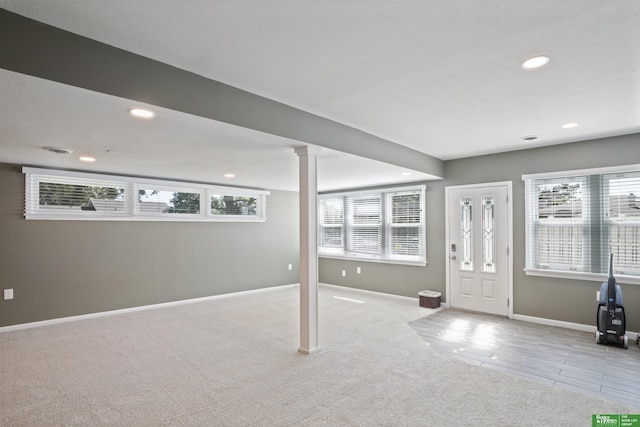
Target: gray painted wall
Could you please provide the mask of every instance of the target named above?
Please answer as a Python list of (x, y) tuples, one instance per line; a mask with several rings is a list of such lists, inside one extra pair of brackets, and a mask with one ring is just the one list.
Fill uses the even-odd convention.
[[(15, 299), (6, 301), (0, 299), (0, 326), (4, 326), (83, 314), (289, 284), (298, 283), (298, 194), (294, 192), (273, 191), (267, 198), (267, 221), (263, 223), (222, 223), (78, 221), (28, 221), (23, 219), (24, 199), (24, 177), (18, 165), (0, 164), (0, 288), (14, 288)], [(291, 272), (287, 269), (289, 262), (295, 267)]]
[[(595, 324), (596, 303), (595, 296), (600, 284), (596, 282), (528, 276), (524, 274), (525, 244), (524, 209), (524, 184), (520, 177), (524, 174), (634, 164), (640, 164), (640, 133), (624, 136), (545, 147), (449, 161), (445, 163), (445, 180), (427, 182), (427, 267), (415, 267), (357, 262), (321, 258), (319, 278), (321, 282), (415, 297), (420, 290), (428, 289), (442, 292), (444, 301), (446, 257), (444, 219), (445, 186), (490, 182), (511, 181), (513, 185), (514, 246), (513, 250), (514, 268), (514, 313), (524, 315), (591, 325)], [(637, 331), (640, 324), (640, 285), (622, 285), (627, 318), (627, 330)], [(356, 266), (361, 266), (363, 274), (355, 275)], [(347, 271), (347, 276), (343, 278), (340, 274), (343, 269)]]
[[(413, 266), (407, 265), (325, 258), (320, 258), (319, 265), (319, 282), (417, 298), (420, 291), (425, 290), (430, 290), (442, 292), (442, 300), (445, 300), (445, 254), (442, 249), (445, 241), (445, 232), (444, 185), (442, 180), (426, 182), (427, 187), (425, 199), (426, 205), (425, 217), (426, 221), (426, 250), (427, 266)], [(356, 267), (361, 267), (361, 275), (356, 274)], [(346, 277), (341, 276), (342, 270), (346, 270)]]
[[(24, 197), (24, 178), (18, 165), (0, 165), (0, 288), (15, 288), (15, 300), (0, 302), (0, 326), (267, 287), (298, 282), (298, 193), (274, 191), (268, 199), (266, 223), (237, 224), (217, 223), (99, 222), (60, 221), (25, 221), (22, 216)], [(423, 289), (445, 291), (445, 186), (500, 181), (513, 181), (514, 245), (514, 313), (583, 324), (595, 324), (595, 295), (600, 283), (529, 276), (524, 275), (524, 188), (521, 178), (522, 174), (640, 163), (640, 134), (624, 136), (450, 161), (446, 162), (446, 180), (428, 182), (426, 202), (427, 236), (427, 266), (422, 267), (329, 259), (321, 258), (319, 265), (319, 278), (321, 282), (414, 297)], [(640, 323), (640, 286), (623, 284), (628, 330), (636, 331)], [(286, 270), (289, 262), (295, 266), (293, 271)], [(357, 266), (362, 267), (362, 274), (356, 275)], [(347, 271), (347, 277), (340, 276), (343, 269)]]

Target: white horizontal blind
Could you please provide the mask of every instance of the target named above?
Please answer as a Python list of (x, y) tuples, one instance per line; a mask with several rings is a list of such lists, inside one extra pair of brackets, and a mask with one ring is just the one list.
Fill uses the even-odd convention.
[(336, 197), (334, 198), (328, 198), (320, 199), (319, 204), (319, 214), (318, 218), (320, 230), (319, 237), (319, 246), (325, 248), (325, 252), (340, 253), (344, 253), (344, 201), (343, 197)]
[(589, 190), (588, 183), (585, 177), (568, 177), (560, 178), (534, 180), (531, 184), (532, 189), (529, 206), (532, 210), (529, 215), (532, 220), (532, 241), (527, 255), (530, 257), (528, 264), (534, 265), (538, 268), (573, 271), (589, 271), (589, 242), (586, 235), (589, 225), (587, 220), (589, 215)]
[(372, 190), (323, 195), (319, 196), (318, 209), (318, 248), (320, 254), (350, 257), (361, 259), (372, 259), (414, 263), (425, 263), (424, 236), (424, 185), (415, 187), (395, 188), (376, 191)]
[(347, 197), (346, 200), (349, 223), (349, 250), (356, 253), (372, 254), (377, 255), (382, 254), (382, 198), (379, 194), (378, 195), (364, 196)]
[(424, 246), (422, 235), (423, 228), (421, 226), (422, 222), (421, 193), (418, 191), (392, 194), (388, 196), (391, 214), (389, 218), (388, 228), (389, 240), (388, 250), (391, 257), (408, 258), (421, 258)]
[(217, 186), (198, 183), (189, 183), (128, 177), (32, 168), (25, 167), (25, 219), (121, 220), (204, 221), (262, 221), (266, 219), (265, 210), (267, 191)]
[(54, 176), (27, 180), (26, 209), (26, 214), (31, 215), (53, 213), (63, 213), (71, 217), (90, 216), (123, 216), (129, 214), (124, 200), (129, 196), (132, 187), (128, 184), (106, 180), (71, 178), (65, 178)]
[[(608, 234), (608, 239), (603, 239), (604, 246), (600, 251), (606, 254), (610, 252), (614, 254), (614, 265), (615, 271), (621, 274), (640, 276), (640, 171), (635, 172), (604, 174), (601, 183), (601, 193), (604, 199), (604, 229)], [(608, 272), (608, 264), (603, 258), (600, 267), (601, 272)]]
[(640, 197), (640, 170), (606, 173), (599, 173), (595, 170), (576, 175), (544, 177), (525, 178), (526, 189), (527, 237), (526, 271), (549, 270), (603, 275), (608, 272), (609, 253), (614, 253), (614, 272), (630, 276), (640, 276)]

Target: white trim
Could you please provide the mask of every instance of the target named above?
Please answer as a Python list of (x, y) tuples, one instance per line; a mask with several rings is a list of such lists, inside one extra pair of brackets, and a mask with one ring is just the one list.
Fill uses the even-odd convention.
[[(426, 204), (426, 193), (427, 187), (424, 183), (404, 186), (398, 186), (370, 189), (333, 192), (318, 194), (318, 209), (320, 209), (324, 200), (342, 199), (343, 207), (343, 224), (329, 224), (325, 226), (323, 222), (318, 221), (317, 228), (319, 234), (322, 227), (342, 227), (342, 247), (321, 247), (322, 241), (319, 241), (318, 256), (328, 258), (406, 265), (423, 266), (427, 265), (426, 243), (427, 239)], [(375, 254), (346, 250), (350, 247), (349, 240), (354, 230), (360, 227), (367, 228), (374, 228), (375, 224), (354, 224), (351, 212), (353, 198), (374, 196), (380, 199), (381, 207), (381, 223), (376, 227), (380, 233), (380, 253)], [(416, 224), (392, 224), (391, 219), (391, 210), (390, 206), (392, 197), (405, 194), (419, 194), (420, 196), (420, 221)], [(420, 232), (419, 254), (408, 256), (390, 254), (390, 244), (393, 227), (409, 226), (414, 227)]]
[[(559, 270), (547, 269), (525, 268), (524, 271), (526, 275), (534, 276), (558, 278), (577, 280), (582, 280), (598, 282), (600, 283), (607, 282), (608, 274), (582, 272)], [(618, 284), (640, 285), (640, 276), (632, 276), (616, 273), (614, 275)]]
[(299, 291), (299, 323), (300, 341), (299, 352), (308, 355), (319, 351), (318, 314), (318, 255), (317, 232), (318, 228), (317, 159), (318, 150), (312, 146), (295, 149), (298, 156), (299, 170), (299, 277), (300, 284)]
[(564, 178), (583, 175), (601, 174), (614, 173), (631, 172), (640, 170), (640, 164), (633, 165), (625, 165), (609, 167), (605, 167), (585, 169), (561, 171), (548, 172), (528, 174), (522, 174), (522, 181), (537, 179)]
[[(22, 171), (25, 175), (25, 210), (24, 215), (27, 220), (57, 220), (124, 221), (207, 222), (266, 222), (266, 198), (271, 191), (246, 188), (221, 186), (212, 184), (121, 176), (29, 167), (23, 167)], [(122, 200), (123, 210), (91, 212), (79, 209), (66, 209), (66, 207), (43, 207), (38, 204), (39, 182), (51, 182), (65, 184), (112, 186), (125, 189), (125, 196)], [(141, 188), (192, 193), (199, 194), (200, 204), (200, 212), (196, 214), (184, 213), (157, 213), (140, 210), (141, 204), (136, 196)], [(213, 215), (210, 205), (211, 197), (221, 195), (251, 197), (256, 198), (256, 213), (252, 215)]]
[(501, 181), (499, 182), (481, 183), (462, 185), (445, 186), (445, 260), (446, 264), (445, 273), (445, 291), (447, 306), (450, 299), (450, 273), (449, 250), (450, 245), (449, 230), (449, 203), (450, 191), (464, 189), (474, 189), (487, 187), (506, 186), (508, 199), (507, 208), (507, 236), (508, 254), (507, 258), (508, 298), (508, 317), (513, 318), (514, 314), (513, 310), (514, 304), (513, 281), (514, 272), (513, 271), (513, 255), (514, 251), (513, 238), (513, 196), (512, 181)]
[(536, 317), (525, 315), (515, 314), (512, 319), (537, 324), (548, 326), (557, 327), (568, 329), (581, 331), (586, 332), (595, 332), (596, 326), (563, 321), (552, 319)]
[[(597, 327), (593, 325), (589, 325), (544, 318), (515, 314), (512, 319), (537, 324), (548, 326), (580, 331), (584, 332), (595, 333)], [(629, 331), (627, 330), (625, 333), (630, 341), (634, 341), (638, 338), (638, 333)]]
[(192, 217), (187, 214), (180, 214), (181, 216), (168, 216), (172, 214), (167, 214), (163, 217), (157, 216), (112, 216), (108, 217), (74, 216), (59, 216), (55, 217), (51, 216), (44, 216), (36, 214), (26, 214), (24, 219), (31, 220), (64, 221), (74, 220), (89, 221), (120, 221), (137, 222), (141, 221), (146, 222), (206, 222), (210, 223), (215, 222), (232, 222), (236, 223), (243, 222), (252, 222), (259, 223), (266, 222), (268, 218), (257, 218), (253, 216), (244, 216), (238, 215), (234, 216), (228, 215), (220, 215), (204, 218), (196, 216)]
[(315, 347), (311, 349), (308, 349), (300, 347), (299, 346), (298, 350), (301, 354), (308, 355), (310, 355), (318, 352), (321, 350), (320, 347)]
[[(623, 177), (628, 174), (635, 177), (640, 170), (640, 164), (617, 166), (521, 175), (523, 176), (525, 193), (525, 266), (524, 271), (526, 275), (533, 276), (602, 282), (607, 280), (606, 273), (597, 273), (590, 270), (599, 270), (598, 263), (604, 261), (594, 258), (599, 255), (591, 250), (591, 246), (595, 244), (602, 248), (612, 245), (606, 239), (610, 227), (620, 224), (636, 226), (639, 221), (629, 221), (619, 222), (605, 214), (598, 215), (593, 203), (601, 202), (607, 205), (612, 176)], [(547, 262), (545, 266), (540, 264), (540, 255), (537, 248), (538, 236), (534, 235), (539, 226), (551, 226), (562, 226), (569, 225), (582, 229), (584, 250), (579, 259), (569, 260), (565, 263), (555, 262)], [(583, 211), (579, 218), (549, 221), (539, 217), (539, 197), (544, 186), (568, 182), (573, 181), (581, 187), (580, 205)], [(614, 274), (618, 280), (631, 285), (640, 285), (640, 275), (635, 274), (635, 268), (627, 269), (623, 268)], [(590, 185), (591, 178), (598, 178), (598, 184)], [(563, 240), (560, 244), (572, 242)], [(599, 199), (592, 201), (592, 196)]]
[(134, 307), (123, 309), (119, 309), (73, 316), (19, 324), (0, 327), (0, 333), (33, 328), (53, 325), (57, 324), (122, 314), (175, 306), (226, 298), (252, 294), (298, 286), (298, 284), (291, 284), (236, 292), (175, 301)]

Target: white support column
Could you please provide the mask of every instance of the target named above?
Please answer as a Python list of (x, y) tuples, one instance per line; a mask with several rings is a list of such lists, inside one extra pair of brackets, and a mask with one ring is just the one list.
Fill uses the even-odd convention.
[(299, 173), (300, 187), (299, 191), (300, 209), (300, 346), (297, 351), (306, 354), (310, 354), (320, 350), (318, 343), (318, 270), (317, 241), (317, 155), (321, 150), (315, 147), (309, 146), (295, 149), (296, 153), (299, 157)]

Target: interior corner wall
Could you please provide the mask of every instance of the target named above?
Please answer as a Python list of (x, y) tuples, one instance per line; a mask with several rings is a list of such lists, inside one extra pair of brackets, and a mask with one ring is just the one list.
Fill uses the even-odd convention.
[[(601, 282), (528, 276), (524, 274), (525, 254), (524, 184), (521, 177), (526, 174), (640, 164), (640, 134), (636, 134), (571, 143), (447, 161), (445, 165), (445, 180), (427, 182), (426, 213), (427, 231), (427, 267), (415, 267), (326, 259), (320, 260), (320, 281), (327, 283), (388, 293), (416, 297), (420, 290), (433, 290), (442, 292), (443, 302), (445, 297), (447, 258), (445, 243), (445, 186), (511, 181), (513, 192), (513, 268), (514, 314), (588, 325), (595, 325), (597, 303), (596, 294)], [(627, 330), (638, 331), (640, 321), (640, 285), (622, 284), (627, 318)], [(355, 273), (357, 265), (363, 267), (361, 276)], [(346, 270), (346, 277), (341, 276), (341, 270)]]
[[(418, 293), (423, 290), (440, 291), (445, 302), (445, 289), (446, 281), (444, 268), (446, 255), (442, 250), (445, 244), (445, 232), (444, 185), (442, 180), (426, 182), (427, 189), (425, 195), (426, 247), (425, 251), (427, 262), (427, 266), (418, 266), (320, 257), (319, 265), (319, 282), (409, 297), (418, 298)], [(362, 273), (356, 274), (359, 266)], [(346, 276), (341, 276), (344, 269)]]
[[(267, 221), (262, 223), (180, 222), (33, 220), (24, 220), (24, 178), (20, 165), (0, 164), (0, 289), (14, 289), (14, 300), (0, 300), (0, 327), (65, 317), (297, 283), (299, 251), (298, 234), (298, 192), (272, 191), (267, 198)], [(293, 264), (294, 268), (288, 271), (288, 264)]]

